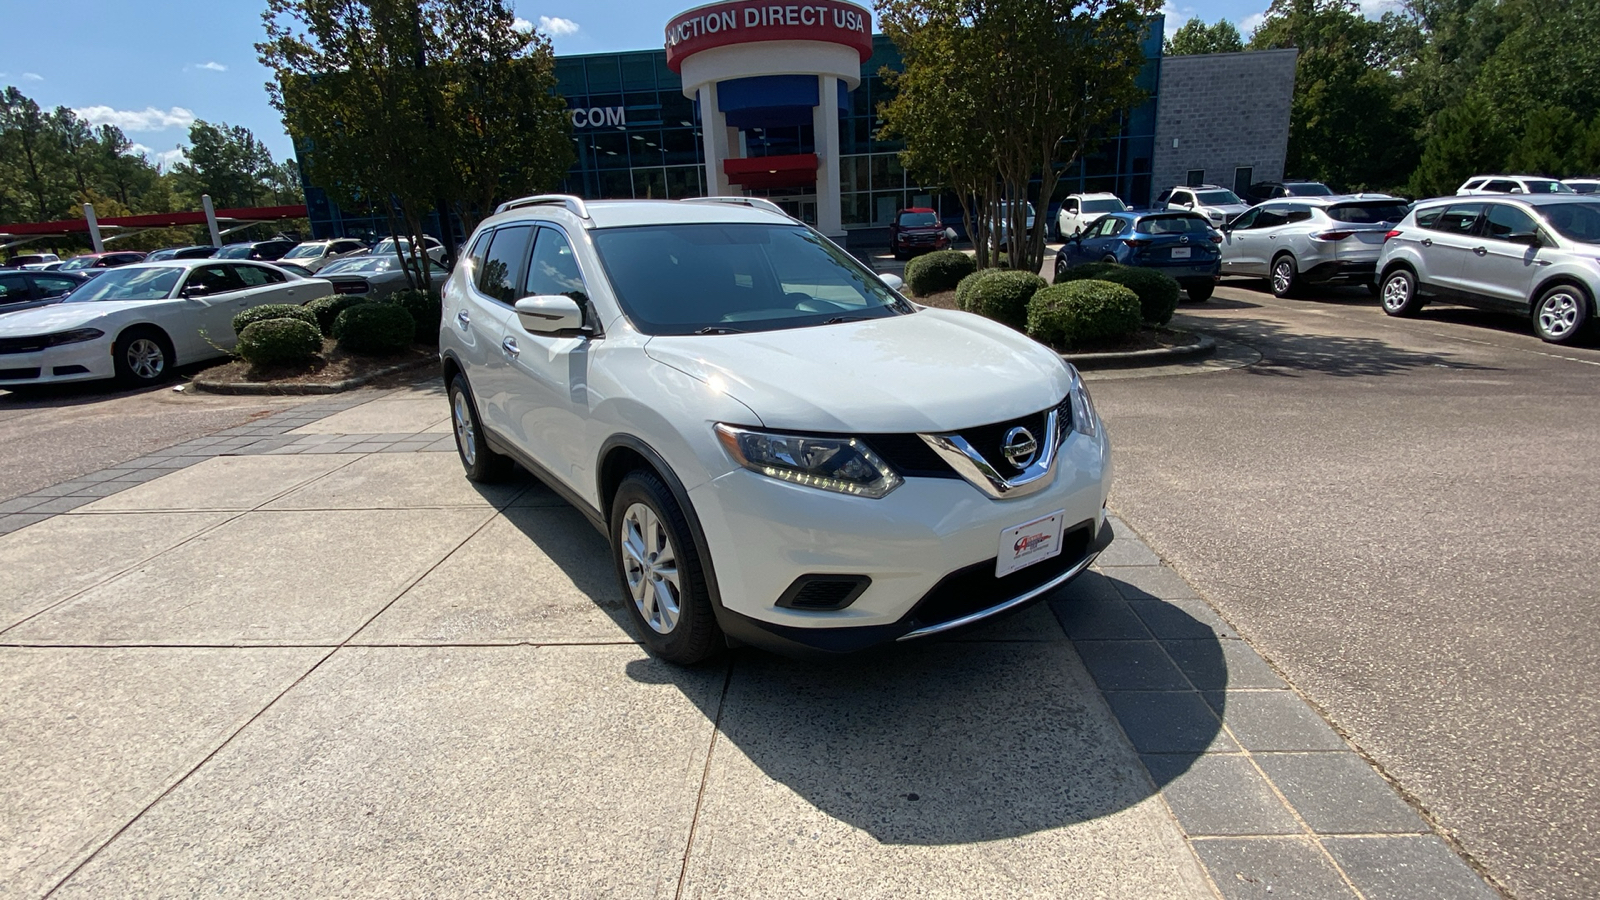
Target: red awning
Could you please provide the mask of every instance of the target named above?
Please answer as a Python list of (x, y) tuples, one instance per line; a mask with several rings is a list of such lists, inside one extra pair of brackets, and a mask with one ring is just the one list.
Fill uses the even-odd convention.
[[(125, 228), (156, 228), (206, 224), (204, 211), (161, 213), (97, 218), (100, 227)], [(218, 221), (273, 221), (308, 217), (307, 206), (297, 205), (214, 210)], [(89, 224), (82, 218), (39, 223), (21, 223), (0, 225), (0, 234), (19, 235), (43, 235), (87, 233)]]
[(730, 182), (749, 188), (771, 189), (775, 188), (814, 187), (817, 180), (818, 156), (814, 153), (730, 159), (724, 161), (723, 168)]

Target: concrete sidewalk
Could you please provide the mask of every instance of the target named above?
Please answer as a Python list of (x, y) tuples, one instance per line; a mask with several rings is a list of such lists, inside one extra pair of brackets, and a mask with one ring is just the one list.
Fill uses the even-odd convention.
[(1046, 604), (973, 633), (820, 667), (744, 650), (692, 671), (654, 662), (632, 639), (603, 537), (534, 479), (486, 490), (465, 481), (453, 451), (442, 390), (425, 386), (318, 401), (117, 467), (151, 477), (98, 479), (107, 488), (0, 521), (0, 725), (0, 897), (344, 896), (895, 897), (1495, 897), (1351, 749), (1126, 524), (1097, 569)]

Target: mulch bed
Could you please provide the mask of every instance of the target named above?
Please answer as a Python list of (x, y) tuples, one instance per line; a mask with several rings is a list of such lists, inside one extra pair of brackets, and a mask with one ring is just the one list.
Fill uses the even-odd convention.
[[(1094, 342), (1068, 349), (1054, 348), (1061, 352), (1072, 354), (1110, 352), (1124, 352), (1188, 346), (1199, 343), (1201, 337), (1194, 333), (1161, 327), (1142, 327), (1136, 334), (1118, 340)], [(926, 306), (947, 309), (957, 309), (954, 290), (914, 298), (916, 303)]]
[(359, 356), (340, 350), (335, 340), (326, 337), (321, 353), (311, 361), (303, 364), (257, 367), (241, 359), (235, 359), (204, 371), (205, 381), (219, 383), (271, 383), (288, 385), (331, 384), (362, 376), (401, 364), (437, 358), (437, 349), (417, 345), (399, 353), (385, 356)]

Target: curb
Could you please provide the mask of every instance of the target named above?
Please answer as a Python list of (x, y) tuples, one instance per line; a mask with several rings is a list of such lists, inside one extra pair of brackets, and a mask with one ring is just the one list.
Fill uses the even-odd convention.
[(437, 365), (437, 359), (426, 358), (387, 367), (359, 376), (335, 382), (319, 383), (226, 382), (217, 382), (198, 377), (189, 383), (194, 389), (210, 393), (229, 395), (320, 395), (337, 393), (361, 387), (378, 378), (397, 373)]
[(1215, 339), (1200, 333), (1197, 343), (1182, 346), (1131, 351), (1070, 354), (1061, 354), (1062, 358), (1080, 368), (1089, 369), (1101, 367), (1163, 365), (1171, 361), (1206, 356), (1214, 352), (1217, 346)]

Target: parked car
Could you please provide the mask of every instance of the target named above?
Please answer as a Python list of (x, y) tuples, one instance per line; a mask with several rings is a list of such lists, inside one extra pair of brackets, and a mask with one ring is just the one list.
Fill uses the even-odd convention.
[(194, 259), (211, 258), (215, 256), (219, 248), (208, 245), (195, 245), (183, 247), (165, 248), (150, 252), (145, 258), (144, 262), (152, 262), (176, 259)]
[(54, 271), (84, 271), (109, 269), (144, 261), (147, 253), (136, 251), (107, 251), (76, 256), (60, 264)]
[(703, 660), (729, 640), (795, 653), (840, 653), (952, 631), (1032, 603), (1079, 574), (1112, 539), (1103, 509), (1111, 474), (1107, 437), (1077, 370), (1015, 330), (967, 313), (915, 306), (896, 293), (897, 278), (876, 275), (811, 227), (756, 205), (538, 197), (508, 203), (479, 226), (444, 290), (440, 349), (459, 455), (468, 479), (501, 478), (516, 460), (564, 497), (608, 537), (623, 605), (651, 652), (680, 664)]
[(1065, 197), (1057, 214), (1057, 236), (1061, 239), (1067, 239), (1076, 234), (1095, 221), (1105, 213), (1126, 211), (1127, 207), (1114, 193), (1089, 193), (1087, 194), (1073, 194)]
[(1001, 204), (1000, 218), (993, 226), (997, 231), (999, 239), (998, 246), (1003, 251), (1009, 247), (1010, 218), (1011, 211), (1025, 206), (1025, 228), (1030, 235), (1036, 221), (1036, 212), (1032, 203), (1027, 201), (1012, 201)]
[(93, 276), (79, 272), (24, 271), (0, 270), (0, 313), (12, 312), (57, 301), (79, 285), (89, 280)]
[(896, 259), (905, 259), (918, 253), (947, 249), (951, 242), (946, 228), (935, 210), (928, 208), (908, 208), (898, 211), (889, 228), (891, 249)]
[(1413, 316), (1431, 299), (1529, 315), (1535, 333), (1546, 342), (1568, 343), (1577, 339), (1596, 315), (1595, 299), (1600, 296), (1600, 198), (1549, 193), (1475, 198), (1443, 198), (1423, 202), (1389, 233), (1380, 261), (1382, 305), (1386, 313), (1396, 316)]
[(223, 259), (273, 261), (281, 258), (298, 243), (293, 240), (273, 239), (264, 241), (242, 242), (225, 245), (214, 254), (214, 258)]
[[(372, 255), (362, 254), (334, 261), (319, 271), (316, 276), (330, 282), (334, 292), (341, 294), (360, 294), (376, 300), (412, 286), (405, 271), (394, 255)], [(430, 268), (429, 275), (432, 288), (436, 291), (440, 289), (449, 275), (443, 268)]]
[(1299, 293), (1305, 285), (1346, 283), (1365, 284), (1375, 290), (1376, 265), (1391, 226), (1405, 217), (1409, 205), (1402, 199), (1376, 195), (1338, 195), (1273, 200), (1254, 207), (1223, 226), (1221, 274), (1268, 277), (1274, 296), (1289, 297)]
[(352, 239), (335, 239), (330, 240), (301, 242), (280, 257), (280, 261), (294, 264), (314, 273), (331, 262), (366, 251), (367, 246), (360, 241)]
[(1522, 194), (1572, 194), (1575, 190), (1556, 179), (1534, 176), (1510, 175), (1480, 176), (1466, 180), (1458, 189), (1455, 195)]
[(15, 254), (9, 257), (2, 268), (39, 270), (44, 269), (48, 264), (61, 262), (59, 256), (53, 253), (30, 253), (26, 254)]
[(1600, 179), (1594, 178), (1569, 178), (1562, 181), (1577, 194), (1592, 194), (1600, 192)]
[[(394, 257), (396, 253), (396, 244), (397, 240), (400, 247), (400, 252), (409, 256), (410, 239), (389, 237), (381, 240), (367, 253), (372, 256), (385, 256)], [(431, 236), (425, 236), (424, 245), (424, 250), (434, 265), (442, 267), (446, 266), (445, 248), (441, 242)]]
[(1287, 197), (1324, 197), (1337, 193), (1323, 183), (1314, 181), (1265, 181), (1252, 184), (1243, 197), (1245, 202), (1254, 205), (1270, 200)]
[(231, 322), (239, 311), (265, 303), (302, 304), (332, 292), (324, 280), (297, 278), (268, 265), (238, 261), (187, 260), (135, 264), (101, 272), (56, 304), (0, 315), (0, 387), (30, 386), (47, 383), (116, 378), (132, 385), (147, 385), (161, 380), (175, 366), (226, 355), (236, 341)]
[(1177, 280), (1192, 301), (1205, 301), (1212, 295), (1219, 272), (1219, 244), (1223, 238), (1204, 217), (1194, 213), (1175, 211), (1126, 211), (1104, 214), (1086, 230), (1071, 238), (1058, 250), (1055, 259), (1055, 271), (1058, 276), (1073, 267), (1093, 262), (1110, 262), (1162, 271)]
[(1185, 210), (1197, 213), (1214, 225), (1220, 225), (1245, 211), (1248, 207), (1239, 197), (1230, 190), (1213, 185), (1180, 186), (1161, 193), (1153, 205), (1156, 209)]

